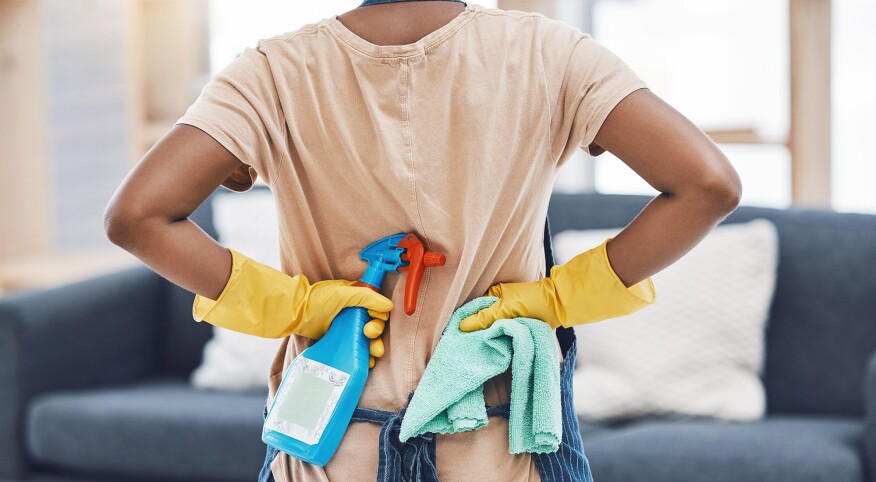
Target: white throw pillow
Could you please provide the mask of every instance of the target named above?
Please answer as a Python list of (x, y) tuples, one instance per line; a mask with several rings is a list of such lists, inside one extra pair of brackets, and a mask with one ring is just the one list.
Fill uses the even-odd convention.
[[(240, 391), (267, 388), (269, 367), (283, 339), (268, 339), (249, 335), (213, 326), (213, 336), (204, 347), (201, 365), (192, 372), (190, 380), (192, 385), (199, 388)], [(213, 202), (213, 219), (219, 242), (275, 269), (280, 269), (279, 238), (276, 207), (272, 193), (268, 190), (256, 190), (244, 193), (224, 193), (217, 195)]]
[[(718, 225), (686, 255), (652, 277), (657, 295), (656, 303), (629, 315), (575, 327), (578, 343), (578, 364), (573, 381), (576, 412), (585, 420), (609, 421), (648, 416), (687, 418), (703, 417), (733, 420), (751, 420), (761, 418), (765, 411), (765, 392), (761, 378), (764, 355), (765, 329), (774, 290), (778, 259), (778, 236), (775, 226), (766, 219), (759, 218), (748, 222)], [(553, 241), (558, 265), (620, 233), (618, 229), (566, 231), (555, 234)]]

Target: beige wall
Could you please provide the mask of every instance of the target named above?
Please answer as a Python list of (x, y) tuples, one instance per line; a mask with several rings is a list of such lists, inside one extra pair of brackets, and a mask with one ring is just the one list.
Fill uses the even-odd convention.
[(2, 179), (0, 190), (0, 260), (43, 252), (51, 248), (52, 213), (50, 207), (52, 201), (50, 183), (42, 182), (50, 178), (48, 170), (48, 140), (44, 127), (47, 122), (47, 109), (45, 94), (46, 61), (42, 53), (41, 16), (38, 2), (25, 0), (0, 1), (0, 114), (0, 172)]

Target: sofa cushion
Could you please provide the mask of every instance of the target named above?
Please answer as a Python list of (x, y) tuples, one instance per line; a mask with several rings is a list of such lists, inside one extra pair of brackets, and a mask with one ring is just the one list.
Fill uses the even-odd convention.
[[(574, 384), (576, 413), (591, 420), (625, 419), (648, 415), (678, 414), (740, 420), (754, 420), (762, 417), (765, 410), (765, 392), (760, 376), (764, 355), (764, 329), (775, 284), (777, 257), (777, 233), (774, 225), (763, 218), (744, 223), (718, 226), (680, 259), (653, 276), (657, 299), (653, 306), (615, 319), (574, 326), (580, 345)], [(553, 236), (557, 262), (563, 264), (607, 238), (616, 236), (620, 228), (596, 230), (565, 230)]]
[(767, 481), (828, 482), (865, 482), (865, 469), (861, 458), (863, 425), (861, 419), (850, 417), (821, 418), (810, 416), (775, 415), (759, 421), (731, 421), (654, 419), (628, 423), (587, 436), (588, 426), (582, 423), (582, 440), (595, 480), (602, 482), (626, 482), (640, 480), (652, 482), (670, 482), (704, 480), (711, 482)]
[[(860, 213), (844, 213), (802, 208), (778, 209), (754, 206), (739, 206), (721, 224), (744, 222), (757, 218), (767, 218), (777, 226), (779, 235), (779, 260), (777, 284), (768, 323), (764, 377), (768, 412), (829, 413), (838, 415), (861, 416), (864, 412), (862, 382), (867, 361), (876, 348), (876, 279), (872, 268), (876, 262), (876, 215)], [(549, 213), (552, 232), (556, 234), (568, 229), (595, 229), (627, 226), (654, 196), (592, 193), (553, 193), (550, 203)]]
[(136, 474), (143, 477), (172, 477), (203, 480), (255, 480), (263, 463), (266, 447), (260, 439), (266, 391), (232, 393), (194, 389), (182, 377), (153, 379), (134, 384), (101, 389), (47, 393), (32, 400), (27, 409), (25, 430), (26, 444), (31, 458), (39, 465), (87, 474)]

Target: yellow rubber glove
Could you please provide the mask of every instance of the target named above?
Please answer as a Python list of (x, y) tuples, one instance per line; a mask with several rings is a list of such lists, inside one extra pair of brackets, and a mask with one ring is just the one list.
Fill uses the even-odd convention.
[(316, 339), (323, 337), (336, 315), (344, 308), (352, 306), (365, 307), (372, 318), (364, 327), (363, 332), (371, 339), (370, 350), (371, 356), (369, 366), (374, 367), (374, 358), (383, 356), (384, 348), (381, 335), (393, 305), (391, 300), (367, 287), (355, 286), (356, 281), (346, 280), (326, 280), (311, 284), (303, 273), (292, 276), (261, 263), (231, 248), (227, 248), (232, 254), (232, 271), (226, 285), (216, 301), (196, 294), (193, 304), (193, 317), (196, 322), (206, 321), (212, 325), (243, 333), (266, 338), (281, 338), (294, 334)]
[(459, 327), (461, 331), (467, 332), (488, 328), (494, 321), (522, 316), (543, 320), (556, 330), (559, 326), (570, 327), (629, 314), (655, 302), (656, 294), (651, 276), (627, 288), (615, 273), (608, 260), (606, 245), (611, 238), (607, 238), (602, 244), (576, 256), (563, 265), (554, 266), (550, 271), (550, 276), (535, 282), (509, 283), (499, 283), (490, 287), (485, 296), (495, 296), (500, 298), (494, 304), (461, 321)]

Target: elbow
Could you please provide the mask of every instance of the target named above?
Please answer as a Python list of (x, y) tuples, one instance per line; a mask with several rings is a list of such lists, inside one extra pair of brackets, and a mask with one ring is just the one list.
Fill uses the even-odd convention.
[(136, 226), (140, 224), (140, 217), (134, 209), (111, 202), (105, 209), (103, 217), (104, 230), (109, 241), (127, 250), (135, 240)]
[(719, 216), (723, 217), (734, 211), (740, 205), (743, 189), (742, 182), (737, 172), (725, 158), (723, 163), (719, 163), (717, 168), (711, 170), (689, 185), (687, 191), (695, 198), (698, 205), (705, 207)]
[(698, 188), (709, 198), (709, 204), (715, 208), (719, 213), (725, 215), (730, 213), (738, 207), (741, 201), (742, 191), (742, 183), (734, 169), (731, 174), (727, 175), (718, 176), (703, 182)]
[(126, 228), (126, 221), (122, 219), (122, 215), (112, 208), (108, 206), (104, 213), (103, 218), (104, 230), (109, 241), (118, 246), (123, 246), (126, 242), (128, 237), (127, 233), (130, 231)]

